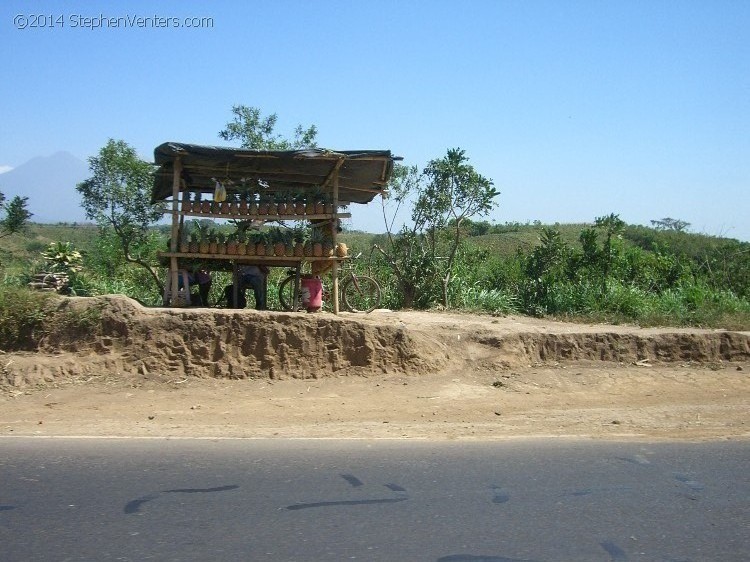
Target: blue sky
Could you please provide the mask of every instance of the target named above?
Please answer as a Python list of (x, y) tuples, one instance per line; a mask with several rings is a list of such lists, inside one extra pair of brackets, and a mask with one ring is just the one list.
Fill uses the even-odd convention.
[[(110, 137), (127, 141), (149, 160), (155, 146), (167, 140), (226, 145), (216, 135), (229, 119), (232, 104), (246, 104), (279, 115), (279, 132), (289, 135), (297, 124), (317, 124), (320, 146), (337, 149), (389, 149), (420, 167), (454, 147), (464, 148), (478, 172), (492, 179), (501, 193), (492, 221), (587, 222), (614, 211), (628, 223), (649, 224), (649, 220), (670, 217), (690, 221), (693, 231), (750, 239), (750, 2), (744, 1), (481, 1), (319, 2), (299, 1), (253, 2), (26, 2), (6, 0), (0, 6), (0, 54), (4, 74), (0, 90), (0, 166), (17, 166), (34, 157), (65, 150), (83, 159), (96, 154)], [(205, 28), (83, 28), (81, 17), (213, 18), (213, 25)], [(352, 227), (375, 231), (383, 230), (379, 203), (355, 210)], [(56, 26), (19, 29), (23, 21), (44, 24), (43, 15)]]

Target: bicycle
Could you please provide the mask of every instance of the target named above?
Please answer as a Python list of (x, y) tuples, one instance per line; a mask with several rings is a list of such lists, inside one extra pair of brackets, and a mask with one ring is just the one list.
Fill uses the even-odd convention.
[[(361, 258), (362, 252), (356, 256), (350, 257), (343, 269), (348, 273), (339, 279), (341, 301), (345, 310), (352, 312), (360, 312), (369, 313), (380, 306), (382, 295), (381, 288), (375, 279), (369, 276), (357, 274), (354, 269), (354, 260)], [(293, 311), (293, 295), (296, 277), (296, 270), (288, 270), (288, 276), (280, 283), (278, 295), (281, 308), (286, 311)], [(324, 288), (323, 297), (323, 302), (329, 302), (330, 298)], [(298, 309), (304, 308), (302, 304), (302, 296), (298, 294)]]

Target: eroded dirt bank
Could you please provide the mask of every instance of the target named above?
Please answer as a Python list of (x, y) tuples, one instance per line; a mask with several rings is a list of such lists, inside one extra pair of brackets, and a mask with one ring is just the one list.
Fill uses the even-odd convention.
[(329, 376), (420, 375), (438, 372), (449, 364), (465, 364), (468, 369), (480, 361), (501, 369), (557, 362), (602, 361), (619, 363), (654, 362), (694, 362), (741, 361), (750, 359), (750, 333), (711, 330), (641, 329), (630, 327), (570, 324), (515, 317), (499, 318), (472, 315), (377, 311), (369, 315), (285, 313), (207, 309), (148, 309), (125, 297), (116, 296), (91, 299), (62, 299), (59, 310), (80, 316), (94, 307), (101, 319), (93, 329), (61, 331), (42, 342), (39, 353), (7, 355), (0, 383), (18, 388), (68, 378), (96, 375), (104, 371), (132, 375), (153, 373), (178, 377), (223, 378), (315, 379)]
[(369, 315), (285, 313), (207, 309), (174, 310), (145, 308), (130, 299), (118, 296), (94, 299), (65, 299), (60, 306), (81, 316), (93, 306), (99, 310), (94, 328), (64, 330), (43, 342), (38, 352), (0, 355), (0, 435), (92, 435), (147, 436), (499, 438), (534, 435), (569, 435), (614, 438), (747, 438), (750, 434), (750, 333), (711, 330), (641, 329), (624, 326), (581, 325), (518, 317), (499, 318), (460, 314), (377, 311)]

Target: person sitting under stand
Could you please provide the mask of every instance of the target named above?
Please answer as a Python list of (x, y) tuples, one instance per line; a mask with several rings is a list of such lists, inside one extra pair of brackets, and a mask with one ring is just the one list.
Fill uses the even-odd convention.
[[(190, 295), (190, 290), (195, 281), (191, 271), (181, 269), (177, 271), (178, 290), (175, 296), (178, 302), (187, 303), (189, 296), (192, 304), (192, 298)], [(167, 290), (165, 291), (164, 302), (163, 301), (164, 306), (169, 306), (169, 300), (168, 293), (170, 292), (169, 287), (171, 284), (171, 270), (167, 275)], [(188, 296), (184, 296), (186, 292)]]
[(204, 269), (197, 269), (192, 272), (193, 280), (189, 281), (198, 285), (200, 301), (199, 306), (208, 306), (208, 299), (212, 283), (212, 278), (210, 272)]
[(257, 310), (266, 310), (266, 277), (270, 271), (266, 266), (246, 265), (239, 268), (239, 285), (240, 293), (243, 297), (248, 286), (253, 289), (255, 300)]
[(227, 304), (227, 308), (241, 309), (245, 308), (247, 303), (245, 295), (243, 291), (238, 291), (238, 296), (237, 303), (234, 302), (234, 284), (229, 284), (223, 289), (224, 298)]

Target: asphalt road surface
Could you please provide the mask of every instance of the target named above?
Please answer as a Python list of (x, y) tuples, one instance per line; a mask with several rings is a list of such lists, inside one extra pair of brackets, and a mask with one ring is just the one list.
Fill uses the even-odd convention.
[(149, 440), (0, 438), (0, 561), (341, 561), (345, 560), (457, 562), (570, 561), (747, 561), (750, 557), (750, 443), (622, 443), (558, 440), (473, 442), (264, 440)]

